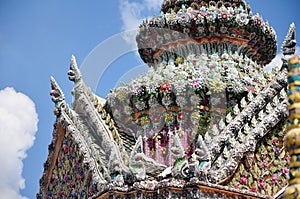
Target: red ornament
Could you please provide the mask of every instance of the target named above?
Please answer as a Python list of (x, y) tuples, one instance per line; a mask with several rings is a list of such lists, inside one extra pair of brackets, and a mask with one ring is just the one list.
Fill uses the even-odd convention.
[(244, 185), (248, 184), (247, 183), (247, 178), (245, 177), (241, 177), (240, 179), (240, 183)]
[(277, 145), (277, 140), (275, 139), (273, 140), (272, 141), (272, 145)]
[(186, 118), (186, 114), (182, 113), (179, 113), (178, 116), (178, 121), (184, 121)]
[(164, 82), (160, 84), (160, 90), (163, 92), (169, 92), (171, 89), (171, 84), (168, 82)]
[(222, 19), (227, 19), (228, 15), (226, 13), (222, 13), (221, 15)]
[(257, 192), (257, 189), (254, 187), (252, 187), (251, 190), (253, 192)]
[(274, 183), (274, 184), (278, 182), (278, 179), (276, 175), (273, 175), (271, 178), (272, 183)]
[(289, 172), (289, 169), (286, 167), (283, 168), (283, 173), (286, 174)]
[(262, 165), (264, 168), (268, 168), (269, 166), (268, 162), (264, 161), (263, 161)]
[(264, 189), (265, 185), (263, 181), (259, 181), (261, 182), (258, 182), (258, 186), (260, 189)]
[(257, 25), (261, 25), (262, 23), (262, 21), (258, 19), (259, 20), (256, 20)]

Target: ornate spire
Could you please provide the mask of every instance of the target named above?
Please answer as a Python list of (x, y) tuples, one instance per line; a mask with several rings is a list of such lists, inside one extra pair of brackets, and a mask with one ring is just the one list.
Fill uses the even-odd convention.
[(300, 56), (293, 56), (289, 61), (288, 65), (290, 72), (288, 76), (289, 88), (289, 106), (288, 108), (290, 113), (288, 123), (287, 130), (289, 130), (286, 136), (285, 143), (290, 156), (291, 156), (290, 162), (289, 185), (284, 194), (284, 198), (290, 199), (299, 198), (300, 196), (300, 159), (299, 161), (300, 153), (300, 97), (299, 86), (300, 88), (300, 83), (298, 80), (300, 76), (298, 73), (298, 69), (300, 69)]

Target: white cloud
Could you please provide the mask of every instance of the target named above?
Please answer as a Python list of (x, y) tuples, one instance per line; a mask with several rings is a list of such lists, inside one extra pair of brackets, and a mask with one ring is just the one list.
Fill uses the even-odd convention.
[(21, 93), (17, 93), (13, 88), (5, 88), (4, 90), (0, 90), (0, 157), (1, 166), (0, 173), (0, 198), (11, 199), (26, 199), (18, 191), (25, 188), (25, 180), (22, 176), (23, 166), (22, 160), (27, 157), (26, 151), (34, 144), (35, 134), (37, 130), (38, 116), (35, 109), (35, 105), (29, 97)]
[(119, 6), (121, 14), (121, 18), (123, 23), (122, 30), (125, 31), (124, 35), (124, 39), (129, 43), (136, 46), (135, 37), (137, 33), (137, 29), (144, 19), (148, 18), (152, 18), (153, 17), (153, 13), (158, 13), (162, 4), (163, 0), (139, 0), (141, 1), (135, 0), (131, 1), (127, 0), (120, 0), (120, 6)]
[[(265, 66), (266, 70), (271, 70), (273, 67), (277, 66), (281, 67), (282, 65), (282, 60), (281, 60), (283, 56), (282, 53), (278, 53), (280, 54), (277, 54), (275, 58), (268, 64)], [(297, 46), (296, 49), (295, 54), (298, 55), (300, 54), (300, 46)]]

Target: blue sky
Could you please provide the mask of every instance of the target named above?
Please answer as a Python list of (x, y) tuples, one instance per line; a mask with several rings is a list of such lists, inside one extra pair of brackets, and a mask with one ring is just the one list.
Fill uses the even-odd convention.
[[(158, 12), (161, 0), (120, 0), (102, 1), (96, 0), (84, 1), (64, 0), (45, 1), (33, 0), (24, 1), (10, 0), (0, 0), (0, 90), (4, 91), (5, 87), (12, 87), (17, 92), (23, 93), (22, 97), (11, 90), (4, 92), (0, 97), (5, 98), (5, 93), (10, 93), (20, 101), (7, 98), (14, 105), (6, 106), (12, 112), (20, 110), (17, 105), (25, 101), (24, 106), (31, 106), (26, 95), (34, 102), (38, 117), (38, 129), (35, 134), (35, 127), (30, 127), (31, 136), (26, 146), (21, 148), (27, 156), (15, 157), (23, 162), (23, 168), (16, 168), (15, 172), (21, 172), (25, 182), (25, 189), (18, 191), (23, 187), (18, 184), (13, 187), (19, 195), (29, 198), (34, 198), (39, 189), (38, 180), (42, 176), (43, 164), (47, 157), (48, 145), (51, 141), (53, 126), (55, 119), (53, 112), (53, 104), (49, 95), (50, 88), (49, 77), (54, 76), (64, 92), (68, 103), (72, 103), (71, 91), (73, 84), (67, 79), (67, 72), (69, 68), (69, 61), (72, 54), (76, 56), (78, 64), (84, 72), (84, 77), (88, 83), (91, 78), (93, 71), (102, 68), (104, 72), (101, 77), (97, 89), (93, 83), (89, 83), (92, 88), (99, 95), (103, 97), (108, 93), (110, 88), (114, 87), (124, 73), (134, 74), (138, 71), (144, 71), (146, 67), (142, 66), (142, 62), (134, 51), (133, 38), (131, 33), (125, 37), (128, 47), (125, 54), (121, 55), (117, 50), (121, 48), (115, 38), (120, 39), (120, 32), (133, 29), (137, 25), (141, 18), (151, 16), (153, 12)], [(253, 13), (257, 11), (262, 15), (264, 20), (268, 19), (270, 24), (277, 31), (279, 47), (287, 32), (290, 23), (295, 21), (296, 27), (300, 28), (299, 0), (249, 0)], [(0, 136), (11, 134), (9, 130), (0, 128)], [(15, 136), (9, 145), (17, 146), (17, 140), (22, 137)], [(106, 60), (104, 55), (114, 55), (112, 60)], [(15, 158), (11, 156), (4, 156), (1, 160), (9, 160)], [(16, 175), (17, 180), (22, 179), (21, 175)], [(6, 185), (0, 184), (0, 191)], [(29, 111), (33, 119), (35, 114)], [(5, 150), (5, 144), (0, 149)], [(34, 144), (31, 140), (35, 137)], [(90, 67), (89, 63), (95, 64)]]

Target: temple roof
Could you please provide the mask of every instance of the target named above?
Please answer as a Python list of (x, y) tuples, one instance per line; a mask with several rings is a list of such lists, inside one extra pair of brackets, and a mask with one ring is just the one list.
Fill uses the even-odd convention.
[[(295, 80), (294, 76), (289, 73), (290, 78), (287, 82), (287, 58), (295, 52), (295, 28), (292, 24), (282, 48), (284, 56), (282, 67), (274, 67), (272, 71), (266, 71), (262, 69), (263, 64), (268, 63), (276, 51), (276, 35), (272, 28), (257, 14), (253, 16), (248, 5), (243, 1), (234, 0), (214, 1), (170, 1), (166, 0), (163, 5), (161, 15), (143, 24), (137, 37), (140, 53), (145, 62), (153, 67), (145, 74), (127, 84), (111, 90), (106, 100), (100, 98), (89, 89), (83, 80), (73, 55), (71, 59), (69, 79), (74, 82), (73, 94), (74, 101), (70, 109), (65, 101), (64, 95), (55, 80), (51, 77), (51, 94), (55, 107), (54, 112), (56, 116), (52, 142), (49, 146), (49, 155), (45, 165), (45, 172), (41, 180), (40, 198), (63, 194), (74, 197), (84, 194), (92, 198), (176, 198), (180, 197), (193, 198), (280, 198), (287, 184), (289, 156), (283, 143), (286, 131), (285, 120), (288, 116), (287, 83)], [(289, 125), (298, 125), (298, 120), (290, 120)]]
[[(53, 78), (51, 78), (52, 91), (51, 89), (52, 100), (55, 104), (55, 113), (57, 117), (55, 125), (53, 142), (49, 145), (49, 155), (45, 165), (45, 172), (41, 182), (41, 197), (60, 194), (60, 192), (79, 179), (81, 186), (89, 187), (89, 193), (84, 192), (93, 198), (114, 198), (118, 197), (137, 198), (142, 196), (154, 198), (158, 197), (205, 197), (218, 198), (221, 193), (224, 198), (278, 198), (275, 194), (285, 186), (287, 174), (284, 169), (286, 165), (286, 154), (282, 146), (282, 139), (284, 132), (281, 121), (286, 115), (285, 71), (272, 71), (272, 77), (256, 93), (250, 94), (239, 104), (240, 108), (235, 109), (226, 120), (209, 130), (206, 134), (213, 137), (197, 138), (195, 153), (185, 160), (179, 157), (170, 168), (162, 164), (150, 153), (143, 152), (148, 146), (141, 137), (130, 136), (128, 129), (123, 129), (107, 109), (105, 100), (98, 97), (89, 90), (82, 80), (74, 58), (72, 56), (69, 79), (75, 82), (73, 94), (75, 99), (71, 110), (65, 102), (63, 93)], [(189, 135), (184, 132), (175, 131), (177, 127), (169, 128), (169, 134), (174, 143), (170, 143), (177, 154), (183, 153), (182, 139)], [(197, 175), (197, 169), (191, 173), (185, 170), (186, 165), (192, 169), (197, 158), (200, 163), (205, 165)], [(163, 133), (149, 138), (157, 139), (157, 143), (161, 143), (159, 136), (163, 136)], [(76, 190), (64, 193), (79, 194), (81, 188)], [(214, 159), (210, 166), (206, 165), (208, 158)], [(209, 157), (202, 156), (203, 150), (210, 153)], [(61, 187), (56, 187), (59, 179), (64, 182)], [(160, 148), (159, 154), (163, 155), (164, 148)], [(266, 165), (271, 168), (267, 173)], [(226, 146), (222, 149), (216, 146)], [(228, 135), (233, 138), (227, 140)], [(176, 109), (171, 109), (175, 114)], [(76, 158), (69, 161), (70, 157)], [(252, 164), (255, 169), (250, 169)], [(62, 180), (60, 176), (66, 176)], [(274, 176), (280, 176), (276, 180)]]

